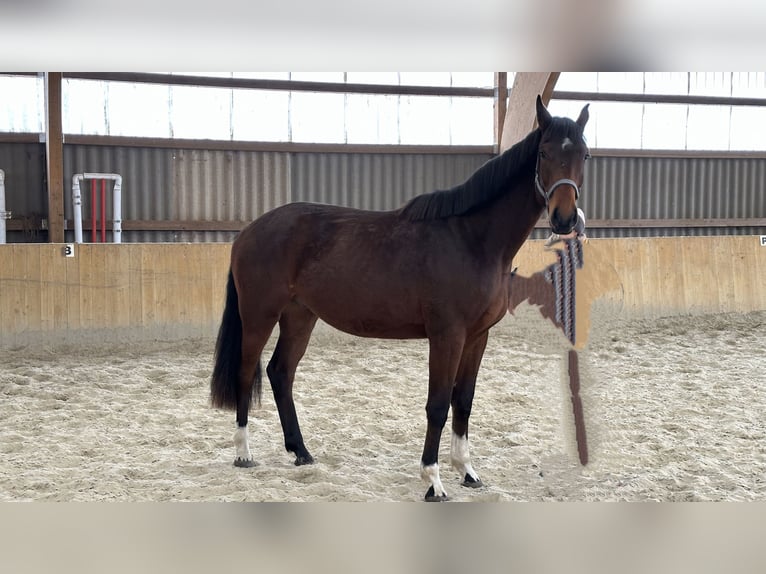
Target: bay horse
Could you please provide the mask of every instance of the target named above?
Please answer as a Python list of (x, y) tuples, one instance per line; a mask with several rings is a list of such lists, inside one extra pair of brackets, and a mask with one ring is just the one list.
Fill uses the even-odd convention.
[(429, 347), (429, 374), (426, 413), (427, 428), (421, 460), (421, 476), (428, 485), (426, 501), (442, 501), (448, 498), (440, 477), (438, 459), (440, 436), (452, 406), (451, 462), (468, 488), (483, 486), (469, 459), (468, 426), (477, 375), (491, 329), (508, 311), (510, 277), (513, 258), (546, 209), (552, 231), (561, 235), (571, 232), (577, 220), (577, 205), (588, 149), (582, 134), (589, 117), (587, 104), (576, 120), (551, 116), (538, 95), (536, 103), (537, 128), (510, 149), (488, 161), (459, 186), (417, 196), (397, 210), (377, 212), (310, 203), (290, 203), (267, 212), (243, 229), (232, 245), (224, 311), (216, 343), (210, 402), (214, 407), (236, 410), (235, 466), (248, 467), (255, 465), (248, 442), (248, 414), (254, 394), (261, 401), (261, 354), (276, 324), (280, 325), (276, 347), (266, 369), (281, 422), (286, 450), (294, 454), (296, 466), (314, 463), (300, 431), (292, 393), (294, 377), (318, 317), (337, 329), (357, 336), (395, 339), (428, 338)]

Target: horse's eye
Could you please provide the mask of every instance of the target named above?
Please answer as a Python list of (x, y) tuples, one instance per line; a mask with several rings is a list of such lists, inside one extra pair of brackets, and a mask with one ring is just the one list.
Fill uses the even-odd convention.
[(547, 153), (545, 151), (541, 150), (539, 152), (539, 156), (543, 159), (547, 159), (548, 157)]
[(587, 160), (591, 159), (592, 156), (591, 155), (589, 152), (586, 152), (585, 157), (584, 159)]

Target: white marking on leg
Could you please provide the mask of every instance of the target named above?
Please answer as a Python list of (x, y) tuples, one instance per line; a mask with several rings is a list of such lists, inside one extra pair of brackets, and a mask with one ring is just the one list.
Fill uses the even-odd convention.
[(252, 461), (252, 456), (248, 442), (248, 434), (247, 425), (238, 428), (233, 437), (236, 450), (236, 460), (247, 461)]
[(426, 466), (421, 464), (421, 476), (425, 482), (430, 483), (434, 490), (434, 496), (439, 497), (448, 497), (440, 479), (438, 463)]
[(452, 467), (461, 473), (461, 478), (468, 474), (473, 480), (478, 482), (479, 478), (472, 466), (470, 460), (469, 445), (467, 436), (458, 436), (454, 431), (452, 432), (450, 454)]

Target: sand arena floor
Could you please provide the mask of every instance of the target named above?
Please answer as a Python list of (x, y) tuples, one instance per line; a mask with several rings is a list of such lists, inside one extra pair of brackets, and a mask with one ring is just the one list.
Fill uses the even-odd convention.
[[(233, 468), (234, 413), (210, 409), (208, 399), (213, 340), (43, 350), (15, 349), (3, 352), (0, 364), (0, 500), (73, 501), (420, 501), (427, 487), (419, 478), (419, 462), (425, 429), (427, 342), (354, 339), (320, 324), (297, 374), (295, 396), (304, 435), (317, 464), (296, 468), (282, 446), (282, 432), (267, 382), (262, 406), (251, 413), (250, 437), (257, 468)], [(766, 498), (766, 312), (629, 321), (601, 318), (580, 358), (583, 397), (591, 460), (584, 468), (577, 461), (560, 333), (527, 304), (493, 329), (478, 382), (470, 430), (472, 462), (486, 486), (476, 491), (459, 487), (459, 476), (448, 467), (450, 430), (446, 426), (440, 455), (443, 481), (453, 501), (629, 501), (762, 500)]]

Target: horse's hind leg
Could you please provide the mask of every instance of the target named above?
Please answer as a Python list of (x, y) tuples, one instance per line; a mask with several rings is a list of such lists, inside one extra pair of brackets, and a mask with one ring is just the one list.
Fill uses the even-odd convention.
[(463, 476), (462, 486), (477, 488), (483, 485), (473, 468), (470, 461), (468, 437), (468, 425), (479, 367), (485, 350), (488, 338), (488, 332), (485, 332), (465, 347), (461, 360), (451, 398), (452, 412), (451, 465)]
[(249, 322), (243, 321), (243, 331), (239, 380), (239, 387), (237, 393), (237, 410), (236, 419), (238, 428), (234, 436), (236, 454), (234, 465), (240, 467), (251, 467), (255, 465), (248, 443), (248, 416), (253, 394), (253, 385), (257, 384), (257, 392), (260, 393), (260, 357), (263, 349), (276, 323), (276, 317), (272, 320), (266, 320), (255, 322)]
[(292, 393), (293, 383), (297, 366), (306, 351), (312, 331), (317, 321), (317, 316), (300, 304), (293, 302), (285, 308), (279, 321), (280, 333), (274, 353), (267, 367), (267, 373), (271, 384), (283, 431), (286, 451), (296, 454), (295, 465), (313, 464), (313, 458), (306, 448), (300, 429)]

